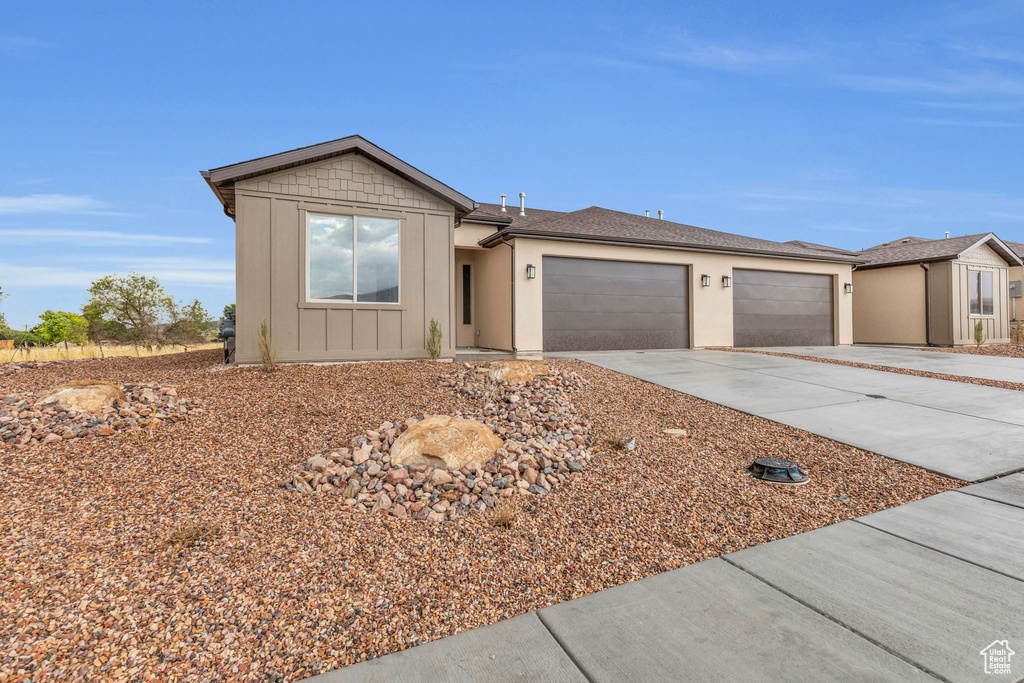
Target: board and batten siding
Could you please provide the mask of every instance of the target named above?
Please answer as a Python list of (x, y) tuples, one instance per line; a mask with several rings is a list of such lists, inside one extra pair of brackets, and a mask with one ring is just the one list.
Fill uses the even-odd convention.
[[(359, 155), (351, 154), (236, 183), (236, 288), (237, 318), (236, 363), (259, 363), (256, 335), (260, 323), (266, 318), (279, 362), (301, 362), (425, 358), (426, 329), (432, 316), (441, 322), (444, 335), (442, 357), (454, 357), (454, 207)], [(399, 219), (399, 303), (306, 302), (306, 212)]]
[[(977, 247), (957, 260), (951, 261), (952, 299), (952, 311), (953, 343), (957, 345), (974, 344), (974, 329), (978, 320), (982, 321), (985, 331), (985, 343), (1009, 343), (1009, 331), (1010, 312), (1008, 287), (1009, 277), (1009, 268), (1005, 260), (985, 244)], [(993, 286), (994, 314), (990, 316), (974, 315), (969, 314), (969, 293), (968, 272), (980, 270), (993, 272)]]

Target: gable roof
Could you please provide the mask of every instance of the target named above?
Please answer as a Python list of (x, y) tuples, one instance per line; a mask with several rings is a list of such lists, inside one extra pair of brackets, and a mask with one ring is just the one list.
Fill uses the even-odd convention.
[(859, 256), (859, 252), (819, 244), (801, 240), (790, 240), (785, 243), (812, 250), (813, 250), (844, 254), (850, 255), (855, 257)]
[(474, 209), (475, 203), (469, 198), (393, 155), (358, 135), (342, 138), (212, 169), (200, 172), (221, 202), (227, 215), (234, 217), (234, 183), (245, 179), (350, 153), (360, 154), (399, 176), (454, 205), (460, 213), (468, 213)]
[(519, 216), (519, 207), (508, 205), (506, 211), (502, 213), (500, 204), (479, 203), (476, 209), (462, 217), (462, 222), (490, 224), (497, 226), (509, 226), (519, 228), (530, 224), (560, 216), (566, 212), (527, 208), (524, 216)]
[(1009, 241), (1004, 241), (1004, 244), (1013, 250), (1017, 255), (1019, 257), (1024, 261), (1024, 243), (1013, 242)]
[(959, 258), (981, 244), (986, 244), (1011, 265), (1020, 265), (1022, 261), (1015, 251), (1009, 247), (991, 232), (971, 235), (941, 239), (913, 238), (905, 238), (866, 249), (860, 253), (864, 263), (858, 269), (939, 261), (952, 260)]
[(732, 252), (813, 260), (855, 263), (861, 261), (855, 254), (817, 247), (811, 248), (791, 243), (782, 243), (711, 230), (654, 218), (615, 211), (595, 206), (573, 212), (565, 213), (521, 227), (511, 224), (479, 242), (484, 247), (496, 246), (503, 237), (533, 237), (618, 243), (627, 245)]

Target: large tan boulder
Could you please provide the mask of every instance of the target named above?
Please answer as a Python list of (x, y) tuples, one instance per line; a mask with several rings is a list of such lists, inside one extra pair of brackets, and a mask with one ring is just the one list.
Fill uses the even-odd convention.
[(475, 471), (494, 456), (495, 451), (503, 446), (503, 442), (486, 424), (477, 421), (435, 414), (416, 423), (395, 440), (390, 449), (392, 464), (425, 464), (433, 467), (453, 470), (465, 468)]
[(48, 408), (53, 407), (61, 409), (74, 410), (91, 413), (99, 413), (106, 407), (114, 405), (117, 400), (124, 400), (125, 396), (121, 388), (113, 384), (94, 380), (75, 380), (59, 387), (52, 391), (38, 403), (41, 407)]
[(491, 361), (478, 369), (479, 374), (489, 376), (494, 380), (507, 382), (513, 384), (520, 384), (532, 380), (537, 376), (547, 374), (548, 368), (544, 363), (535, 361), (514, 360)]

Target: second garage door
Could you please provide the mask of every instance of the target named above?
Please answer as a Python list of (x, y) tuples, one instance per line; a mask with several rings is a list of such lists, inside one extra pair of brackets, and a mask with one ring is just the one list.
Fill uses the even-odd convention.
[(544, 351), (560, 351), (689, 348), (688, 266), (620, 261), (608, 261), (544, 256), (542, 261)]
[(734, 334), (734, 347), (834, 345), (833, 276), (825, 275), (747, 270), (733, 270), (734, 291), (733, 312)]

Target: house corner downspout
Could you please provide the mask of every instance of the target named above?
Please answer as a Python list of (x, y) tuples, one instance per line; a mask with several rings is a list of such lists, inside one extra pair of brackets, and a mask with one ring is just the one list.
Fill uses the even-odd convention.
[(507, 241), (506, 237), (503, 235), (498, 238), (501, 243), (509, 247), (511, 251), (510, 262), (510, 283), (511, 305), (511, 336), (510, 343), (512, 353), (516, 353), (516, 303), (515, 280), (515, 248), (514, 243)]
[(931, 319), (932, 299), (930, 285), (930, 269), (929, 264), (920, 263), (921, 268), (924, 270), (925, 286), (925, 299), (926, 337), (926, 345), (931, 346), (932, 342), (931, 328), (930, 323)]

